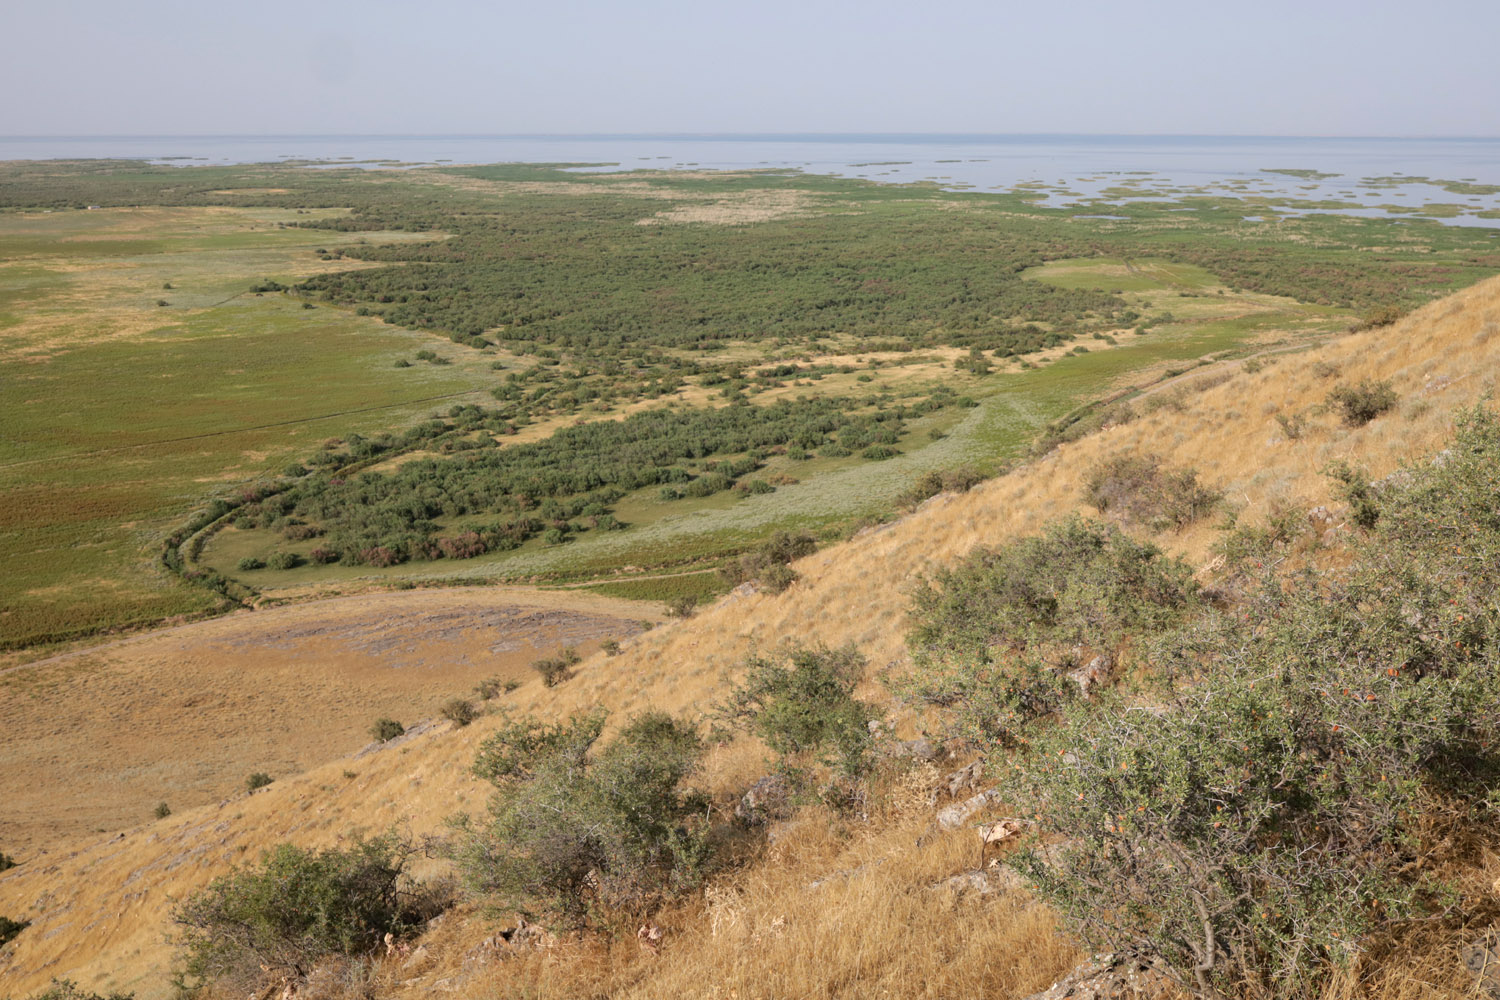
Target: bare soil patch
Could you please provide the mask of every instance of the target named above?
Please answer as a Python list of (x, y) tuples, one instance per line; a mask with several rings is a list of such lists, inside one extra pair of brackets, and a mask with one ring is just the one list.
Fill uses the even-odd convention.
[(0, 672), (0, 803), (0, 844), (28, 852), (56, 839), (139, 824), (161, 800), (177, 810), (227, 797), (255, 770), (283, 777), (361, 748), (376, 717), (394, 717), (409, 726), (434, 716), (449, 697), (470, 696), (477, 681), (492, 676), (540, 685), (529, 663), (571, 645), (591, 653), (604, 638), (623, 638), (639, 631), (640, 606), (595, 595), (492, 588), (457, 588), (362, 595), (274, 608), (176, 627), (65, 654)]

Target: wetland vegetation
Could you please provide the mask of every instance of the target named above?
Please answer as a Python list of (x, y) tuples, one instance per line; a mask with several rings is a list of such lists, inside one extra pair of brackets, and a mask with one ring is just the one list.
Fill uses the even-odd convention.
[(713, 592), (716, 567), (785, 530), (826, 536), (892, 511), (920, 478), (964, 466), (992, 473), (1022, 453), (1039, 431), (1091, 400), (1213, 356), (1295, 346), (1373, 316), (1387, 316), (1500, 270), (1500, 250), (1489, 230), (1324, 214), (1252, 224), (1264, 205), (1222, 196), (1100, 203), (1100, 219), (1037, 204), (1033, 191), (981, 194), (771, 171), (577, 173), (545, 164), (360, 171), (292, 166), (152, 167), (128, 160), (0, 165), (0, 390), (3, 394), (0, 644), (16, 647), (221, 608), (293, 587), (401, 577), (589, 583), (659, 600)]

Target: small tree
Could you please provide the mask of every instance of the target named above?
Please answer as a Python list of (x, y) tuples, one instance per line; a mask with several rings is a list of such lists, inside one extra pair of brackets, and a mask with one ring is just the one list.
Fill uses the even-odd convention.
[(572, 677), (572, 671), (568, 663), (560, 658), (543, 658), (535, 661), (530, 666), (540, 674), (546, 687), (554, 687)]
[(172, 812), (167, 802), (163, 801), (157, 804), (153, 811), (154, 817), (158, 820), (164, 819), (170, 816)]
[(247, 791), (253, 792), (272, 783), (274, 779), (268, 774), (264, 772), (255, 772), (248, 776), (246, 783)]
[(370, 734), (373, 739), (383, 743), (404, 735), (405, 731), (404, 727), (399, 721), (385, 717), (381, 717), (374, 722), (370, 729)]

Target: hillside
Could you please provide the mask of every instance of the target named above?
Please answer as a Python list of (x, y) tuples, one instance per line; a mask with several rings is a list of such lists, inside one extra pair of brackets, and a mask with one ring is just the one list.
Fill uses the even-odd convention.
[[(1341, 459), (1361, 466), (1375, 479), (1445, 447), (1456, 411), (1492, 393), (1500, 360), (1500, 279), (1492, 279), (1422, 308), (1395, 324), (1344, 336), (1314, 350), (1211, 366), (1138, 402), (1135, 419), (1097, 431), (961, 495), (940, 495), (901, 520), (865, 530), (796, 564), (801, 579), (782, 595), (733, 593), (693, 617), (629, 638), (618, 656), (590, 655), (570, 682), (549, 690), (533, 680), (506, 697), (509, 706), (555, 718), (600, 704), (622, 717), (648, 707), (696, 717), (725, 696), (748, 654), (789, 641), (855, 646), (870, 665), (863, 697), (888, 699), (876, 673), (906, 663), (907, 604), (913, 584), (975, 548), (1027, 534), (1083, 505), (1081, 485), (1099, 461), (1118, 455), (1156, 455), (1170, 468), (1193, 468), (1251, 524), (1283, 508), (1342, 510), (1321, 470)], [(553, 952), (501, 966), (465, 963), (465, 955), (501, 923), (465, 907), (429, 933), (424, 960), (405, 966), (393, 961), (369, 975), (372, 995), (401, 995), (396, 984), (466, 996), (1024, 996), (1057, 980), (1079, 957), (1046, 912), (1016, 891), (972, 905), (921, 889), (974, 864), (972, 831), (932, 836), (923, 788), (863, 823), (830, 820), (813, 809), (791, 824), (757, 862), (725, 876), (707, 895), (659, 917), (669, 936), (660, 956), (568, 938)], [(395, 825), (415, 836), (442, 833), (446, 816), (483, 805), (488, 788), (468, 773), (478, 745), (500, 722), (490, 715), (461, 730), (442, 723), (364, 755), (336, 759), (270, 785), (103, 837), (86, 835), (18, 853), (19, 866), (0, 875), (0, 913), (32, 923), (0, 956), (0, 985), (23, 996), (64, 975), (91, 989), (133, 989), (142, 1000), (169, 995), (171, 905), (219, 873), (282, 840), (320, 847)], [(1400, 401), (1395, 411), (1362, 427), (1347, 428), (1325, 404), (1331, 389), (1366, 378), (1391, 379)], [(741, 790), (764, 771), (761, 748), (743, 740), (713, 748), (706, 769), (711, 789)], [(1211, 547), (1221, 533), (1212, 518), (1153, 538), (1212, 578)], [(1453, 969), (1433, 964), (1390, 995), (1441, 996)], [(442, 640), (411, 623), (413, 651)], [(1500, 860), (1492, 857), (1474, 880), (1495, 881)], [(1288, 439), (1277, 416), (1301, 423), (1296, 439)], [(171, 675), (158, 671), (153, 682), (170, 691)], [(813, 891), (808, 882), (842, 874)], [(1335, 516), (1334, 537), (1349, 529)]]

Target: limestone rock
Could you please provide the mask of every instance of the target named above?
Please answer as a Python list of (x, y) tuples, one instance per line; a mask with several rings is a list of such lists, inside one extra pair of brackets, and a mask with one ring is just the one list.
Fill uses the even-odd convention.
[(1131, 955), (1106, 953), (1097, 955), (1082, 963), (1049, 989), (1033, 995), (1025, 1000), (1119, 1000), (1123, 998), (1156, 996), (1168, 992), (1172, 982), (1149, 963)]
[(962, 801), (951, 804), (938, 811), (935, 821), (942, 830), (951, 830), (959, 828), (975, 815), (999, 798), (998, 789), (989, 789)]
[(755, 781), (736, 804), (735, 813), (737, 818), (751, 825), (759, 825), (784, 816), (789, 802), (790, 790), (784, 778), (779, 775), (766, 775)]
[(1466, 969), (1473, 974), (1479, 994), (1496, 1000), (1500, 1000), (1500, 930), (1491, 930), (1487, 935), (1462, 949), (1460, 953), (1461, 960)]
[(956, 798), (965, 793), (971, 793), (977, 790), (985, 772), (984, 761), (980, 759), (973, 762), (948, 774), (944, 781), (950, 797)]

